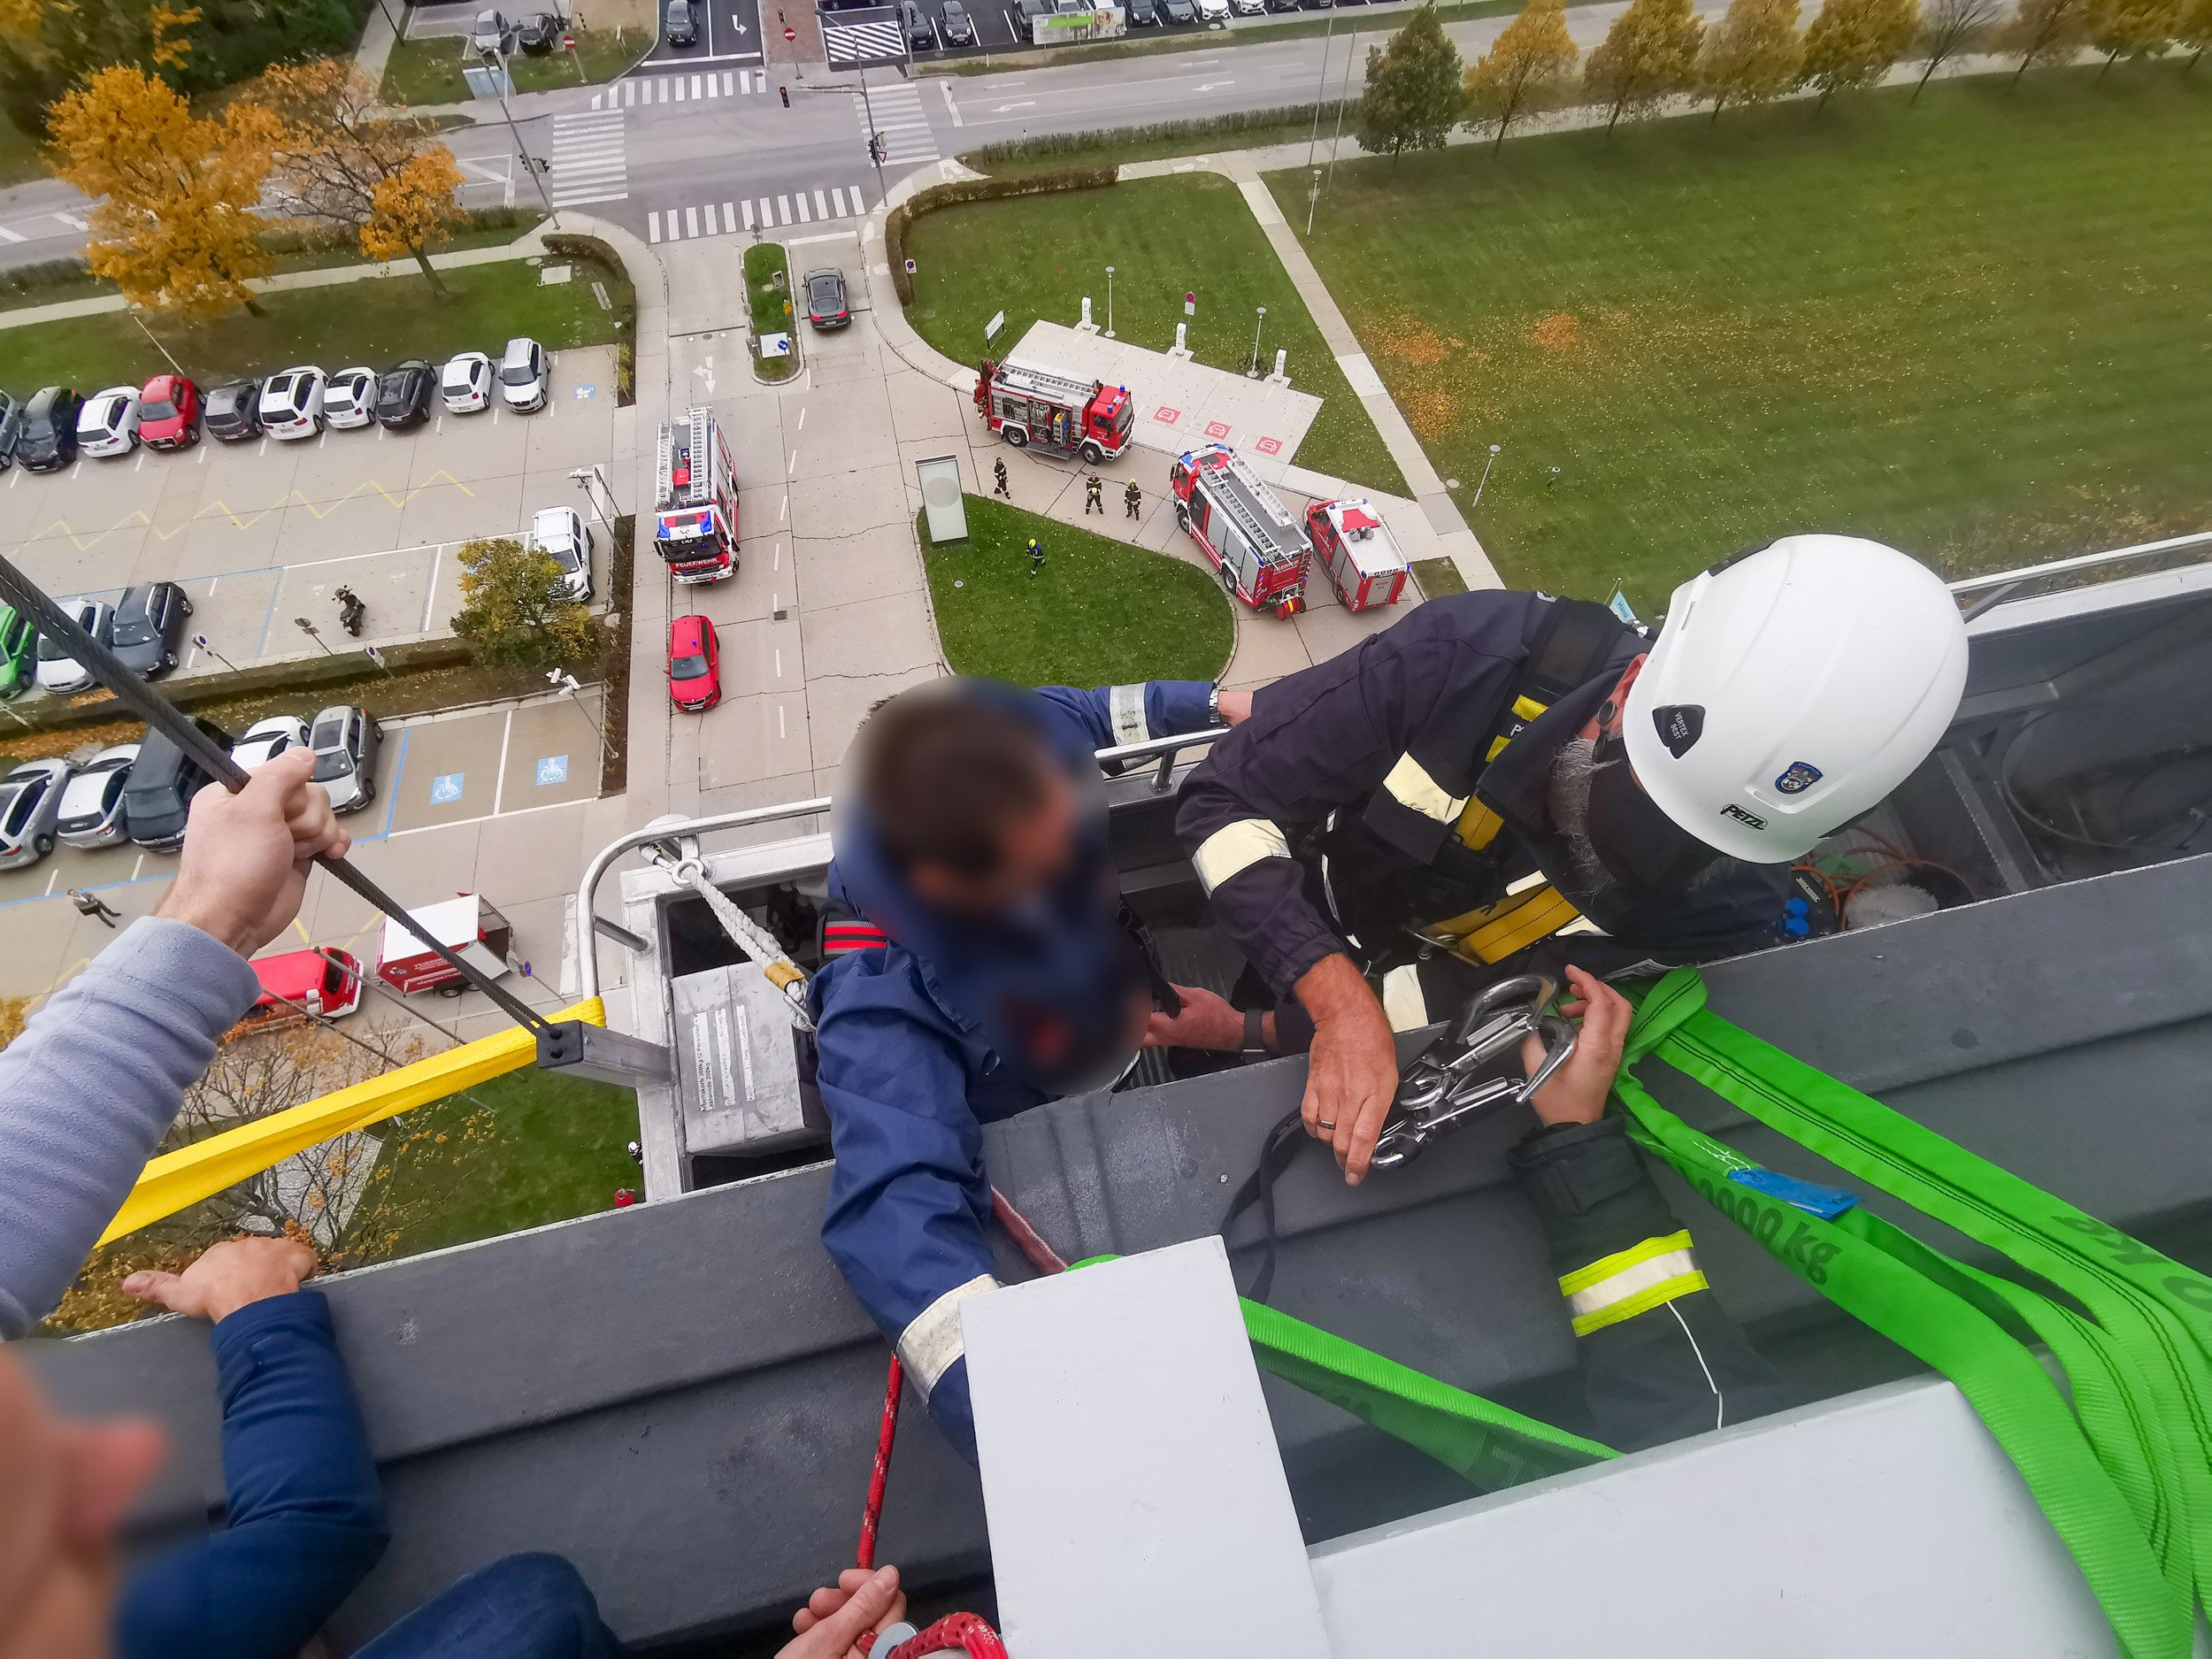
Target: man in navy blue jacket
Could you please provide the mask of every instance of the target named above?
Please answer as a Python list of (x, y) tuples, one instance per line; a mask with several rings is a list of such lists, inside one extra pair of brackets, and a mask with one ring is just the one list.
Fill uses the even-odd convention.
[(1241, 1021), (1219, 997), (1176, 987), (1185, 1010), (1176, 1018), (1155, 1007), (1172, 1001), (1119, 894), (1106, 851), (1094, 749), (1236, 723), (1248, 711), (1250, 696), (1191, 681), (1028, 692), (995, 681), (964, 680), (909, 691), (884, 704), (863, 729), (847, 774), (857, 784), (840, 803), (829, 879), (832, 900), (862, 918), (861, 946), (833, 956), (812, 983), (820, 1087), (836, 1154), (823, 1239), (852, 1289), (889, 1337), (942, 1431), (972, 1457), (973, 1432), (957, 1308), (964, 1298), (995, 1285), (987, 1236), (991, 1189), (982, 1166), (980, 1125), (1117, 1079), (1143, 1041), (1234, 1047)]

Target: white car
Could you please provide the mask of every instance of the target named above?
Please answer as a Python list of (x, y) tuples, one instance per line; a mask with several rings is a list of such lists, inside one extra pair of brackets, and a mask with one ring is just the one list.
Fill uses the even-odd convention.
[(230, 751), (231, 759), (249, 773), (293, 746), (307, 747), (311, 734), (306, 722), (297, 717), (280, 715), (265, 718), (253, 724)]
[(139, 744), (128, 743), (103, 749), (73, 776), (64, 787), (56, 829), (61, 842), (89, 849), (113, 844), (127, 839), (127, 825), (124, 802), (128, 771), (139, 753)]
[(1240, 15), (1260, 15), (1264, 13), (1266, 9), (1266, 0), (1232, 0), (1233, 9)]
[(280, 441), (316, 436), (323, 428), (323, 402), (326, 381), (323, 370), (305, 365), (273, 375), (263, 386), (257, 408), (263, 427), (268, 435)]
[(538, 511), (534, 516), (530, 536), (530, 545), (550, 555), (561, 567), (563, 589), (569, 598), (588, 603), (593, 595), (592, 570), (592, 540), (589, 529), (574, 509), (558, 505)]
[(447, 361), (441, 374), (441, 392), (447, 412), (458, 413), (478, 412), (488, 407), (495, 373), (491, 359), (482, 352), (463, 352)]
[(78, 436), (81, 453), (92, 457), (112, 457), (126, 455), (139, 447), (140, 396), (137, 388), (116, 386), (99, 392), (82, 404), (78, 421)]
[(366, 426), (374, 421), (379, 384), (378, 372), (363, 365), (342, 369), (330, 375), (322, 395), (322, 413), (326, 426), (335, 429), (350, 429)]
[(1226, 23), (1231, 14), (1230, 0), (1196, 0), (1196, 9), (1199, 20), (1203, 24)]
[(541, 347), (533, 339), (518, 336), (508, 342), (499, 367), (500, 395), (507, 408), (516, 412), (534, 412), (544, 407), (549, 396), (549, 365)]
[[(37, 647), (36, 684), (48, 693), (67, 695), (88, 689), (96, 682), (90, 671), (67, 655), (67, 647), (58, 640), (42, 633)], [(79, 626), (102, 644), (111, 643), (113, 626), (113, 607), (110, 603), (84, 600), (65, 607)]]

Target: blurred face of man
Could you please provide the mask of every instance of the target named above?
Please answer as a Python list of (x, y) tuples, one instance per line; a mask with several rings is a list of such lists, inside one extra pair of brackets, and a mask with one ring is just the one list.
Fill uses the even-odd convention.
[(1034, 808), (1012, 814), (998, 827), (996, 864), (987, 872), (959, 872), (933, 862), (918, 863), (909, 877), (915, 892), (932, 905), (964, 915), (987, 917), (1008, 915), (1046, 889), (1066, 872), (1076, 853), (1078, 801), (1074, 785), (1058, 768), (1041, 759), (1041, 795)]
[(15, 1356), (0, 1348), (0, 1659), (106, 1659), (118, 1572), (113, 1540), (120, 1518), (162, 1462), (165, 1449), (159, 1431), (148, 1423), (73, 1424), (56, 1419)]

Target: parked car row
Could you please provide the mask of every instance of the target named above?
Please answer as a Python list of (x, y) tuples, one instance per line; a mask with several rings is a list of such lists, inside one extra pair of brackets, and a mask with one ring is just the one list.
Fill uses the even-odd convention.
[[(212, 780), (201, 765), (161, 732), (149, 731), (141, 741), (108, 747), (81, 764), (51, 758), (21, 763), (0, 779), (0, 871), (37, 863), (59, 841), (87, 849), (129, 841), (149, 850), (171, 850), (181, 844), (191, 797)], [(342, 705), (323, 710), (311, 724), (295, 716), (273, 716), (257, 723), (234, 744), (220, 728), (202, 718), (196, 723), (249, 772), (294, 746), (311, 748), (317, 757), (312, 777), (327, 789), (335, 812), (357, 810), (374, 798), (374, 770), (380, 735), (374, 721), (360, 708)]]
[[(157, 678), (176, 666), (186, 622), (193, 612), (192, 601), (178, 583), (161, 581), (133, 585), (115, 602), (88, 599), (64, 602), (62, 607), (89, 636), (109, 648), (127, 669), (146, 680)], [(10, 606), (0, 606), (0, 700), (11, 700), (35, 687), (56, 695), (73, 695), (90, 688), (95, 681), (88, 666), (77, 661), (65, 641), (40, 635), (27, 617)]]
[(204, 431), (229, 442), (265, 435), (280, 442), (317, 436), (327, 428), (353, 429), (376, 423), (400, 430), (428, 419), (435, 397), (448, 413), (466, 414), (490, 408), (494, 396), (514, 413), (531, 413), (544, 408), (549, 397), (549, 363), (543, 348), (534, 338), (516, 337), (496, 361), (482, 351), (460, 352), (440, 367), (424, 359), (407, 359), (381, 373), (363, 365), (326, 373), (315, 365), (298, 365), (264, 379), (244, 378), (204, 389), (181, 373), (158, 374), (139, 388), (114, 386), (86, 398), (69, 387), (44, 387), (24, 403), (0, 391), (0, 472), (19, 462), (33, 472), (59, 470), (81, 455), (106, 459), (130, 454), (142, 443), (156, 449), (181, 449), (197, 443)]

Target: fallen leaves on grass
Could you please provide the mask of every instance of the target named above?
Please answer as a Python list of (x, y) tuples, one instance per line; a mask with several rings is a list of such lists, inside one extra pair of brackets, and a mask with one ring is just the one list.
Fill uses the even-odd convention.
[(1563, 352), (1573, 349), (1582, 343), (1583, 337), (1581, 325), (1574, 313), (1560, 312), (1543, 317), (1530, 329), (1528, 337), (1532, 343), (1547, 351)]

